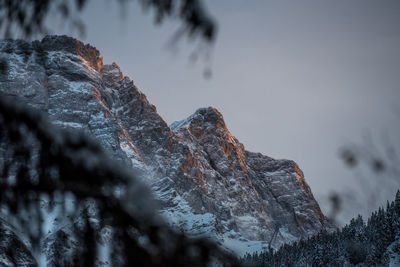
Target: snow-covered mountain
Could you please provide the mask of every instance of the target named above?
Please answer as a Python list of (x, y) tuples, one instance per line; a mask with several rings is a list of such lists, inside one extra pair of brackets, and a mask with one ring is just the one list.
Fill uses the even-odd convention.
[(81, 130), (97, 140), (112, 157), (129, 166), (151, 186), (160, 202), (161, 212), (175, 227), (193, 235), (209, 236), (225, 246), (241, 254), (261, 249), (268, 246), (277, 247), (284, 243), (308, 237), (324, 229), (328, 231), (334, 229), (322, 213), (306, 182), (302, 171), (293, 160), (277, 160), (258, 153), (249, 152), (229, 131), (221, 113), (213, 107), (199, 109), (188, 118), (168, 125), (157, 112), (156, 108), (136, 86), (132, 80), (123, 74), (117, 64), (104, 65), (99, 52), (93, 47), (66, 36), (47, 36), (43, 40), (30, 43), (18, 40), (0, 40), (0, 59), (6, 66), (6, 73), (0, 74), (0, 92), (10, 96), (15, 96), (46, 113), (54, 124), (64, 128)]

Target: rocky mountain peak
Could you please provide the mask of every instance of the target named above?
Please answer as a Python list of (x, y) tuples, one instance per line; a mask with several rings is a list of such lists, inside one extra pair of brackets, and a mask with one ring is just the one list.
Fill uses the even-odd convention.
[[(205, 151), (210, 155), (211, 161), (217, 154), (220, 159), (230, 160), (235, 158), (234, 164), (238, 164), (243, 172), (247, 174), (247, 168), (246, 164), (245, 151), (244, 147), (229, 131), (222, 115), (216, 108), (210, 107), (205, 108), (200, 108), (193, 114), (186, 119), (181, 121), (175, 122), (170, 125), (171, 129), (179, 136), (183, 136), (188, 137), (202, 146)], [(218, 149), (219, 152), (216, 154), (214, 149)]]
[(103, 65), (102, 57), (100, 56), (100, 52), (93, 46), (89, 44), (85, 44), (79, 40), (75, 39), (75, 38), (64, 35), (59, 36), (55, 35), (48, 35), (43, 38), (41, 42), (33, 42), (34, 46), (38, 46), (39, 45), (41, 49), (48, 51), (62, 51), (80, 56), (87, 61), (88, 65), (89, 65), (97, 71), (100, 71)]
[[(178, 229), (194, 235), (207, 235), (217, 240), (223, 245), (241, 253), (258, 250), (268, 246), (277, 247), (284, 243), (306, 238), (322, 230), (333, 230), (332, 226), (323, 215), (299, 167), (293, 161), (273, 159), (258, 153), (249, 152), (229, 131), (221, 113), (215, 107), (201, 108), (184, 120), (175, 122), (168, 126), (144, 94), (138, 89), (130, 78), (124, 75), (117, 64), (104, 65), (97, 49), (68, 36), (47, 36), (43, 40), (30, 43), (12, 40), (0, 41), (0, 57), (7, 60), (9, 68), (5, 81), (0, 80), (0, 92), (7, 95), (16, 96), (47, 113), (51, 121), (58, 126), (83, 131), (97, 140), (112, 157), (131, 167), (133, 172), (138, 170), (153, 189), (162, 206), (161, 213)], [(48, 55), (39, 58), (40, 51), (47, 51)]]
[(229, 131), (227, 127), (222, 114), (215, 108), (212, 107), (200, 108), (194, 113), (184, 120), (175, 122), (170, 125), (171, 130), (178, 134), (184, 134), (182, 133), (187, 132), (192, 136), (203, 142), (208, 142), (212, 140), (217, 139), (219, 144), (224, 146), (226, 146), (222, 144), (230, 143), (230, 145), (241, 145), (238, 141)]
[(205, 108), (200, 108), (194, 113), (187, 118), (183, 120), (174, 122), (170, 126), (172, 130), (178, 131), (179, 129), (186, 128), (201, 130), (202, 132), (206, 132), (212, 130), (216, 128), (221, 128), (226, 129), (225, 122), (221, 113), (215, 108), (211, 107)]
[(112, 64), (104, 65), (103, 64), (102, 72), (103, 76), (107, 79), (105, 80), (111, 80), (115, 82), (121, 81), (124, 77), (124, 76), (119, 66), (114, 62)]
[(225, 122), (223, 117), (221, 113), (215, 108), (211, 107), (206, 107), (208, 108), (199, 108), (194, 114), (194, 118), (195, 118), (201, 121), (206, 124), (208, 123), (216, 127), (225, 127)]

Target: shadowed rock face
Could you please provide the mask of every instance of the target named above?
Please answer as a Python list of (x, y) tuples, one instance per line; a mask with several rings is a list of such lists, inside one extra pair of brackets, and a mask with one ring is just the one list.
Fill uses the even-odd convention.
[(213, 108), (202, 108), (186, 119), (169, 125), (162, 119), (155, 108), (129, 78), (123, 75), (117, 64), (103, 65), (99, 52), (91, 46), (66, 36), (47, 36), (43, 40), (30, 43), (10, 40), (0, 41), (0, 58), (5, 58), (9, 63), (9, 70), (0, 81), (0, 91), (8, 95), (18, 96), (25, 102), (46, 112), (54, 124), (64, 127), (82, 130), (99, 141), (112, 156), (143, 175), (144, 179), (152, 186), (161, 205), (161, 211), (174, 226), (195, 235), (211, 235), (230, 248), (234, 242), (237, 251), (243, 252), (250, 244), (258, 249), (270, 242), (273, 247), (312, 235), (323, 229), (329, 230), (334, 229), (327, 221), (314, 198), (302, 172), (295, 162), (288, 160), (276, 160), (258, 153), (249, 152), (229, 131), (220, 112)]

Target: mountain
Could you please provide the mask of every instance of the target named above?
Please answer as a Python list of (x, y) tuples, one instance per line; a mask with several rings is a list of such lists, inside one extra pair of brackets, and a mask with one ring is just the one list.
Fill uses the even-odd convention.
[(246, 151), (244, 147), (229, 131), (221, 113), (213, 107), (201, 108), (184, 120), (168, 125), (157, 112), (156, 108), (137, 87), (132, 80), (123, 74), (117, 64), (104, 65), (98, 49), (68, 36), (48, 36), (39, 41), (27, 42), (19, 40), (0, 40), (0, 82), (0, 92), (8, 96), (12, 96), (46, 113), (55, 126), (82, 131), (97, 140), (112, 157), (129, 167), (151, 186), (160, 205), (160, 212), (175, 228), (196, 236), (210, 236), (224, 246), (240, 254), (259, 250), (270, 245), (275, 248), (285, 243), (307, 238), (323, 230), (331, 231), (335, 229), (322, 213), (298, 165), (292, 160), (279, 160), (257, 153)]

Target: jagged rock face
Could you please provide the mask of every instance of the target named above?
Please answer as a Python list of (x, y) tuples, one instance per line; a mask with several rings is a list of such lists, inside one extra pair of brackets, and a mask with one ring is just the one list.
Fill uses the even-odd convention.
[(312, 235), (323, 229), (333, 229), (322, 213), (309, 188), (300, 169), (295, 162), (288, 160), (276, 160), (258, 153), (247, 152), (244, 147), (229, 131), (220, 112), (213, 108), (201, 108), (185, 120), (168, 125), (160, 116), (155, 108), (129, 78), (123, 75), (117, 64), (103, 65), (99, 52), (94, 48), (79, 41), (65, 36), (49, 36), (40, 41), (26, 43), (22, 41), (0, 40), (0, 57), (8, 61), (8, 72), (0, 77), (0, 92), (19, 97), (30, 105), (47, 112), (53, 123), (61, 127), (81, 130), (94, 137), (115, 158), (141, 173), (145, 180), (152, 186), (161, 205), (161, 212), (178, 228), (193, 234), (211, 235), (228, 247), (234, 247), (239, 251), (253, 246), (257, 248), (270, 242), (273, 247)]

